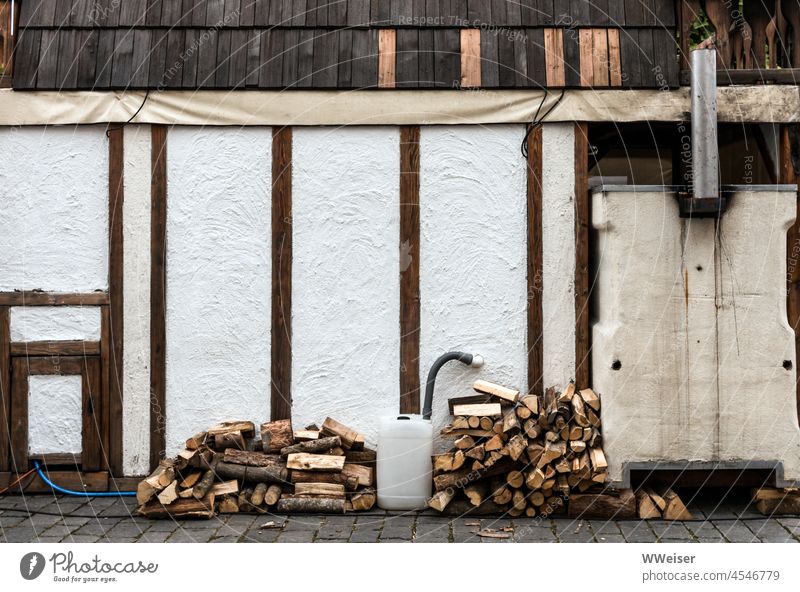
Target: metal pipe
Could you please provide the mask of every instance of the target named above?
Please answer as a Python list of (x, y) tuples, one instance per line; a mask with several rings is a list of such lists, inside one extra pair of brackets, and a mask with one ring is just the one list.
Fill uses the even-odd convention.
[(720, 199), (719, 162), (719, 155), (717, 125), (717, 86), (716, 49), (697, 49), (691, 53), (691, 110), (693, 198), (698, 199)]
[(456, 351), (443, 354), (436, 360), (429, 371), (426, 383), (425, 396), (423, 408), (423, 419), (430, 419), (432, 414), (432, 404), (435, 381), (439, 370), (448, 362), (453, 360), (457, 360), (464, 364), (475, 368), (483, 366), (483, 360), (482, 356)]

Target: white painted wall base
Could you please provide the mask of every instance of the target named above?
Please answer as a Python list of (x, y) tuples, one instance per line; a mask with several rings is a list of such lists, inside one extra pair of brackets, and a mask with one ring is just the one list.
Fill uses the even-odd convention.
[(57, 375), (32, 375), (28, 377), (29, 385), (28, 418), (28, 454), (69, 453), (80, 453), (82, 449), (82, 378), (78, 375), (61, 376)]
[[(593, 385), (602, 396), (604, 439), (611, 481), (622, 481), (624, 463), (638, 461), (783, 461), (786, 480), (800, 480), (800, 436), (795, 397), (796, 360), (793, 333), (786, 318), (786, 231), (795, 218), (795, 193), (787, 191), (736, 192), (718, 227), (713, 220), (681, 220), (674, 194), (645, 190), (596, 192), (593, 196), (593, 224), (598, 233), (596, 248), (598, 275), (595, 294), (599, 318), (593, 329)], [(622, 365), (618, 371), (612, 368), (616, 360)]]
[(312, 422), (320, 424), (328, 414), (364, 433), (371, 444), (376, 442), (378, 416), (399, 412), (399, 129), (374, 127), (370, 128), (295, 128), (293, 136), (293, 205), (292, 418), (298, 429)]
[(483, 127), (423, 127), (420, 141), (420, 203), (421, 249), (420, 273), (421, 311), (420, 376), (423, 389), (430, 367), (437, 357), (451, 349), (483, 354), (486, 365), (478, 371), (455, 362), (446, 365), (439, 373), (433, 404), (433, 422), (436, 430), (449, 420), (447, 398), (470, 394), (472, 382), (479, 377), (523, 390), (527, 388), (526, 309), (526, 163), (519, 151), (525, 128), (516, 125)]

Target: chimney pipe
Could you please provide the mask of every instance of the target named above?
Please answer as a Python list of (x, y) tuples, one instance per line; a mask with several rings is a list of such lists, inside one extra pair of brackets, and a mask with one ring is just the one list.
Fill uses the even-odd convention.
[(699, 49), (692, 52), (691, 90), (693, 195), (694, 199), (720, 199), (719, 168), (719, 156), (717, 126), (717, 106), (716, 49)]

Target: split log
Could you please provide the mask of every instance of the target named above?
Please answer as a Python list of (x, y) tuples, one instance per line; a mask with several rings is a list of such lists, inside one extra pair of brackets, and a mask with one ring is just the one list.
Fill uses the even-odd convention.
[(332, 436), (303, 442), (282, 448), (280, 452), (281, 456), (285, 457), (294, 453), (320, 453), (329, 451), (334, 448), (341, 447), (341, 440), (339, 436)]
[(294, 441), (301, 442), (315, 440), (319, 439), (320, 435), (319, 430), (295, 430), (294, 433)]
[(292, 470), (290, 475), (292, 483), (329, 483), (342, 484), (347, 491), (355, 491), (358, 486), (358, 477), (351, 475), (342, 475), (342, 473), (318, 472), (308, 471)]
[(597, 412), (601, 411), (600, 410), (600, 398), (596, 395), (592, 389), (585, 389), (578, 391), (581, 397), (588, 407)]
[(460, 437), (465, 435), (482, 438), (483, 437), (490, 437), (494, 435), (494, 432), (477, 429), (453, 429), (452, 426), (446, 426), (441, 430), (440, 435), (444, 437)]
[(505, 415), (503, 419), (503, 432), (508, 432), (512, 430), (520, 428), (520, 423), (518, 418), (515, 413), (511, 412)]
[(239, 486), (238, 481), (234, 479), (226, 482), (218, 483), (213, 486), (211, 491), (217, 496), (229, 495), (239, 492)]
[(359, 486), (372, 487), (374, 483), (374, 469), (371, 467), (350, 463), (344, 463), (341, 472), (342, 476), (346, 478), (355, 477)]
[(434, 486), (436, 491), (441, 491), (449, 488), (453, 488), (457, 489), (465, 486), (479, 478), (486, 478), (508, 472), (509, 465), (513, 464), (506, 456), (503, 459), (492, 466), (486, 468), (484, 472), (479, 473), (469, 470), (464, 469), (457, 471), (442, 474), (434, 477)]
[[(258, 483), (255, 488), (252, 495), (250, 501), (252, 505), (257, 507), (263, 504), (267, 491), (267, 484), (263, 483)], [(272, 486), (280, 489), (280, 487), (276, 485)]]
[(521, 420), (526, 420), (530, 418), (532, 413), (526, 406), (522, 405), (516, 407), (514, 411), (515, 411), (517, 417)]
[(375, 489), (363, 489), (351, 495), (350, 502), (354, 511), (367, 511), (371, 509), (376, 502), (377, 497)]
[(249, 421), (232, 420), (223, 422), (211, 427), (207, 431), (208, 436), (216, 436), (216, 435), (239, 431), (245, 437), (253, 437), (255, 434), (255, 427), (253, 422)]
[(377, 455), (376, 451), (365, 447), (362, 451), (349, 450), (345, 451), (345, 457), (347, 462), (371, 466), (375, 466)]
[(493, 499), (494, 503), (501, 505), (507, 504), (512, 500), (513, 496), (513, 490), (507, 486), (503, 486), (498, 489), (494, 492)]
[(290, 446), (294, 443), (294, 433), (292, 427), (291, 420), (286, 419), (264, 423), (260, 426), (263, 449), (266, 452), (278, 452), (283, 448)]
[(163, 460), (155, 470), (146, 478), (137, 484), (137, 501), (139, 505), (145, 504), (147, 502), (159, 492), (168, 486), (175, 478), (175, 469), (172, 461), (168, 460)]
[(157, 498), (159, 502), (164, 505), (168, 505), (175, 501), (178, 497), (177, 488), (178, 483), (177, 480), (173, 480), (167, 487), (158, 494)]
[(528, 472), (526, 478), (526, 486), (531, 490), (536, 490), (541, 488), (545, 480), (545, 476), (543, 470), (536, 468)]
[(667, 503), (665, 499), (651, 488), (647, 486), (644, 490), (648, 496), (649, 496), (660, 511), (664, 511), (667, 507)]
[(544, 451), (544, 447), (541, 444), (535, 443), (529, 445), (526, 449), (526, 453), (530, 463), (535, 466), (539, 461)]
[(466, 418), (468, 429), (482, 429), (480, 425), (480, 416), (470, 416)]
[(521, 488), (525, 480), (522, 472), (514, 470), (507, 474), (506, 481), (513, 488), (517, 489)]
[(508, 510), (506, 505), (498, 504), (491, 500), (486, 500), (479, 507), (472, 506), (471, 501), (464, 499), (456, 499), (449, 504), (442, 513), (447, 516), (479, 516), (503, 514)]
[(240, 431), (225, 432), (227, 433), (217, 434), (214, 437), (214, 448), (219, 451), (221, 451), (229, 448), (241, 450), (246, 450), (247, 446), (244, 437)]
[(338, 498), (324, 498), (320, 497), (310, 498), (300, 498), (289, 495), (284, 495), (277, 503), (276, 511), (280, 513), (325, 513), (342, 514), (345, 510), (345, 500)]
[(513, 492), (512, 497), (512, 505), (513, 509), (519, 512), (524, 512), (527, 506), (527, 500), (525, 494), (520, 490), (518, 489)]
[(489, 417), (481, 417), (479, 424), (480, 429), (488, 431), (492, 430), (494, 426), (494, 420)]
[(455, 495), (455, 491), (451, 489), (445, 489), (447, 490), (438, 491), (432, 496), (428, 502), (429, 507), (437, 511), (442, 512), (453, 499)]
[(255, 452), (238, 450), (230, 448), (224, 451), (222, 462), (257, 467), (272, 467), (282, 465), (283, 462), (279, 454), (267, 454), (260, 452)]
[(279, 465), (264, 467), (253, 467), (222, 462), (216, 463), (216, 472), (221, 478), (228, 479), (236, 479), (241, 482), (264, 483), (281, 483), (287, 481), (288, 473), (285, 467)]
[(264, 497), (264, 502), (269, 506), (273, 506), (278, 503), (282, 495), (282, 489), (280, 485), (273, 484), (268, 487)]
[(445, 472), (459, 469), (465, 463), (465, 456), (463, 450), (458, 450), (454, 453), (446, 453), (433, 456), (433, 469), (437, 472)]
[(573, 419), (579, 426), (584, 427), (591, 426), (587, 415), (587, 411), (584, 404), (583, 398), (576, 392), (572, 397), (571, 402)]
[(297, 453), (288, 455), (287, 462), (287, 467), (290, 469), (315, 471), (336, 472), (342, 471), (345, 463), (345, 456), (332, 456), (315, 454)]
[(364, 436), (344, 425), (329, 417), (324, 422), (321, 431), (325, 436), (340, 436), (343, 448), (350, 450), (363, 450), (365, 441)]
[(499, 435), (494, 435), (490, 440), (485, 443), (485, 448), (486, 452), (494, 451), (499, 450), (504, 446), (503, 438)]
[(339, 497), (344, 498), (345, 494), (344, 486), (340, 484), (320, 483), (297, 483), (295, 486), (295, 495), (316, 495), (326, 497), (337, 498)]
[(591, 458), (591, 462), (594, 469), (596, 471), (607, 469), (608, 465), (604, 452), (601, 448), (592, 448), (589, 453)]
[(574, 494), (569, 498), (568, 517), (575, 518), (617, 520), (633, 519), (637, 518), (636, 498), (632, 490), (622, 490), (613, 494), (609, 492), (601, 494)]
[(779, 489), (767, 487), (763, 487), (753, 490), (753, 499), (755, 502), (756, 508), (761, 514), (768, 515), (800, 514), (800, 492), (796, 489)]
[(672, 490), (668, 488), (661, 495), (666, 503), (666, 506), (662, 513), (663, 519), (668, 521), (679, 520), (679, 521), (692, 520), (694, 516), (687, 509), (678, 495)]
[(539, 398), (535, 395), (526, 395), (520, 398), (520, 402), (534, 415), (538, 415), (540, 411), (539, 402)]
[(238, 513), (240, 509), (239, 504), (239, 499), (237, 495), (226, 495), (221, 498), (218, 503), (217, 511), (220, 513), (230, 514), (233, 513)]
[(520, 434), (515, 434), (509, 441), (507, 445), (510, 457), (516, 462), (526, 450), (528, 443)]
[(187, 489), (193, 487), (200, 479), (202, 477), (203, 473), (199, 471), (195, 471), (188, 474), (179, 484), (180, 488)]
[(456, 415), (470, 417), (499, 417), (502, 413), (501, 405), (498, 403), (488, 403), (484, 404), (458, 405), (454, 406), (454, 414)]
[(482, 482), (476, 482), (466, 487), (464, 490), (465, 495), (473, 506), (480, 506), (484, 500), (486, 493), (486, 485)]
[(637, 507), (637, 513), (639, 518), (643, 520), (656, 519), (660, 519), (662, 514), (660, 510), (656, 505), (654, 501), (646, 491), (640, 491), (636, 493)]
[(484, 444), (479, 444), (468, 450), (465, 454), (466, 457), (481, 461), (485, 458), (485, 448)]
[(572, 380), (559, 395), (557, 399), (557, 402), (562, 405), (570, 405), (574, 394), (576, 393), (575, 383)]
[(460, 397), (453, 397), (448, 400), (449, 413), (452, 415), (457, 416), (458, 414), (454, 412), (455, 406), (460, 405), (482, 404), (491, 402), (491, 395), (483, 393)]
[(185, 447), (190, 450), (196, 450), (205, 445), (208, 436), (207, 432), (203, 431), (196, 434), (190, 438), (185, 441)]
[(473, 385), (473, 389), (479, 392), (491, 395), (499, 399), (512, 403), (516, 403), (519, 399), (520, 394), (518, 390), (511, 389), (492, 383), (482, 380), (478, 380)]
[(178, 499), (168, 506), (164, 506), (156, 500), (149, 501), (149, 503), (138, 508), (138, 514), (144, 517), (153, 519), (170, 517), (175, 518), (202, 518), (209, 519), (214, 516), (214, 510), (215, 498), (214, 494), (209, 494), (200, 500), (191, 498), (183, 499)]
[(468, 435), (464, 435), (457, 439), (454, 443), (455, 447), (461, 450), (465, 450), (471, 448), (475, 446), (475, 442), (473, 438)]
[(207, 494), (211, 489), (213, 485), (215, 477), (214, 470), (210, 469), (205, 472), (203, 476), (193, 488), (193, 497), (198, 500), (205, 498)]

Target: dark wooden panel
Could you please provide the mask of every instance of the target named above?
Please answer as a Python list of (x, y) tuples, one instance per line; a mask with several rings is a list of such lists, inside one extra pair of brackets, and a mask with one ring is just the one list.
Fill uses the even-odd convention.
[(280, 25), (283, 21), (283, 5), (282, 0), (271, 0), (266, 4), (269, 4), (269, 10), (268, 25), (272, 26), (276, 26)]
[(105, 411), (103, 407), (103, 399), (101, 381), (100, 361), (98, 357), (82, 358), (85, 369), (82, 373), (83, 405), (82, 448), (81, 455), (82, 469), (88, 471), (95, 471), (105, 468), (103, 435)]
[(205, 19), (205, 26), (209, 28), (217, 26), (218, 27), (224, 24), (227, 26), (238, 26), (238, 12), (231, 14), (236, 20), (229, 22), (225, 22), (225, 0), (207, 0)]
[(313, 70), (312, 83), (315, 88), (336, 88), (338, 83), (338, 31), (334, 30), (318, 31), (314, 40), (313, 57)]
[(656, 86), (655, 58), (655, 53), (652, 29), (639, 29), (638, 33), (640, 54), (639, 52), (639, 67), (642, 79), (641, 86), (646, 87), (652, 87)]
[(149, 87), (156, 88), (161, 84), (164, 77), (166, 58), (166, 54), (168, 31), (167, 29), (154, 30), (151, 39), (151, 48), (149, 68)]
[[(97, 58), (97, 52), (99, 37), (99, 31), (95, 30), (82, 30), (79, 35), (80, 54), (78, 58), (78, 68), (76, 84), (78, 89), (89, 89), (93, 87), (95, 82), (95, 73)], [(143, 86), (147, 85), (147, 72), (145, 72), (145, 78)], [(150, 49), (148, 46), (147, 50), (149, 54)]]
[(525, 32), (520, 29), (509, 31), (508, 34), (512, 35), (512, 40), (514, 47), (514, 70), (515, 74), (514, 87), (524, 87), (528, 86), (528, 68)]
[(212, 88), (216, 86), (216, 72), (219, 31), (210, 30), (207, 35), (207, 39), (198, 47), (197, 70), (197, 85), (201, 88)]
[(377, 10), (376, 17), (371, 24), (384, 27), (389, 25), (391, 20), (391, 0), (384, 0), (377, 3), (373, 0), (372, 4), (374, 8), (377, 4)]
[(574, 25), (574, 20), (571, 15), (570, 10), (570, 0), (553, 0), (553, 15), (552, 24), (556, 26), (569, 27)]
[(230, 54), (228, 64), (229, 68), (228, 79), (228, 85), (232, 88), (244, 88), (247, 77), (247, 56), (249, 37), (249, 31), (245, 29), (236, 29), (232, 31)]
[(588, 26), (590, 23), (590, 3), (585, 0), (570, 0), (569, 5), (569, 14), (571, 26)]
[(35, 88), (37, 79), (39, 59), (42, 37), (42, 30), (26, 29), (21, 31), (18, 38), (14, 61), (13, 84), (16, 89), (25, 90)]
[(506, 0), (506, 9), (507, 13), (506, 26), (511, 27), (520, 27), (522, 23), (521, 11), (522, 9), (520, 0), (514, 0), (510, 2)]
[(298, 73), (299, 45), (299, 29), (281, 31), (279, 30), (273, 31), (273, 37), (275, 37), (276, 51), (282, 52), (282, 64), (281, 62), (283, 86), (292, 87), (296, 85)]
[(28, 470), (28, 398), (29, 394), (28, 379), (28, 363), (27, 358), (11, 358), (11, 383), (9, 437), (10, 451), (9, 468), (16, 472), (23, 472)]
[(136, 29), (133, 33), (134, 38), (133, 45), (133, 59), (132, 57), (133, 70), (130, 83), (132, 87), (140, 88), (148, 86), (149, 66), (152, 31), (147, 29)]
[(124, 29), (117, 29), (115, 35), (115, 42), (114, 53), (112, 62), (113, 66), (111, 80), (111, 86), (117, 88), (125, 87), (129, 84), (132, 77), (133, 67), (133, 54), (134, 38), (132, 30)]
[(347, 0), (347, 26), (351, 27), (360, 26), (368, 26), (370, 21), (370, 0)]
[(347, 25), (347, 0), (334, 0), (328, 4), (328, 26), (335, 27), (341, 27)]
[[(654, 56), (656, 65), (660, 67), (665, 79), (667, 85), (672, 88), (679, 86), (679, 72), (678, 45), (673, 32), (662, 29), (654, 29), (652, 32), (653, 36)], [(656, 81), (657, 86), (661, 86), (660, 82)]]
[(468, 0), (468, 18), (472, 23), (479, 24), (490, 23), (492, 22), (492, 18), (491, 14), (492, 4), (490, 0)]
[(10, 426), (11, 396), (11, 357), (9, 311), (7, 307), (0, 307), (0, 471), (9, 471), (10, 461), (10, 431), (6, 426)]
[(378, 64), (377, 45), (377, 30), (373, 29), (358, 29), (353, 31), (353, 85), (357, 88), (375, 88), (377, 85), (377, 68)]
[(642, 25), (654, 27), (657, 26), (656, 15), (656, 4), (667, 4), (662, 0), (639, 0), (642, 7)]
[(317, 4), (319, 0), (306, 0), (305, 22), (305, 26), (310, 27), (316, 26), (317, 22)]
[(182, 53), (184, 52), (186, 39), (186, 29), (173, 29), (169, 31), (167, 38), (167, 47), (164, 78), (164, 86), (171, 88), (181, 87), (183, 78), (183, 70), (185, 62)]
[(619, 0), (593, 0), (589, 6), (589, 23), (593, 26), (604, 26), (609, 24), (609, 3), (614, 4), (619, 4)]
[(214, 83), (217, 88), (227, 88), (229, 85), (229, 70), (230, 56), (232, 41), (232, 30), (226, 29), (222, 29), (218, 31), (217, 42), (217, 52), (216, 67)]
[[(188, 26), (189, 25), (193, 27), (201, 27), (205, 25), (208, 0), (188, 0), (189, 12), (184, 20), (184, 24)], [(187, 0), (184, 0), (184, 6), (186, 10)]]
[(656, 20), (656, 27), (673, 27), (677, 25), (676, 12), (676, 6), (674, 2), (660, 1), (656, 0), (654, 9)]
[(55, 3), (54, 25), (59, 28), (64, 28), (70, 26), (70, 19), (73, 0), (50, 0)]
[(536, 126), (529, 134), (527, 140), (527, 291), (527, 303), (528, 393), (543, 395), (543, 373), (544, 365), (543, 342), (543, 301), (542, 297), (543, 259), (543, 204), (542, 181), (542, 126)]
[(257, 27), (265, 27), (269, 25), (269, 17), (270, 9), (269, 2), (265, 0), (261, 0), (260, 2), (256, 2), (254, 6), (254, 25)]
[(535, 29), (526, 29), (526, 47), (528, 68), (527, 73), (529, 86), (546, 86), (546, 65), (544, 45), (544, 31), (540, 28)]
[(505, 31), (501, 31), (497, 33), (489, 32), (488, 35), (497, 36), (498, 48), (499, 76), (499, 87), (513, 87), (516, 81), (515, 62), (515, 47), (513, 38)]
[(167, 0), (162, 3), (161, 24), (162, 26), (171, 27), (177, 24), (181, 20), (183, 11), (182, 3), (177, 0)]
[(576, 363), (575, 380), (579, 388), (586, 388), (590, 383), (590, 367), (589, 282), (589, 234), (590, 222), (588, 172), (588, 153), (589, 141), (587, 124), (579, 123), (575, 125), (575, 253), (576, 258), (575, 265), (575, 357)]
[(623, 86), (629, 88), (636, 88), (641, 86), (643, 77), (640, 65), (640, 55), (638, 30), (634, 29), (622, 29), (620, 32), (620, 52)]
[(0, 306), (97, 306), (108, 304), (109, 300), (106, 292), (83, 293), (52, 293), (33, 291), (21, 291), (17, 292), (0, 292)]
[(118, 25), (122, 27), (128, 27), (145, 24), (145, 14), (147, 7), (147, 0), (125, 0), (120, 2), (117, 8), (120, 12)]
[(100, 355), (100, 342), (84, 341), (37, 341), (35, 342), (19, 342), (11, 344), (10, 349), (10, 355), (15, 356), (73, 356), (96, 355)]
[(95, 19), (98, 26), (114, 28), (119, 25), (120, 12), (118, 8), (120, 3), (115, 3), (115, 0), (100, 0), (99, 5), (99, 9), (95, 11)]
[(507, 25), (507, 0), (486, 0), (486, 4), (490, 4), (492, 23), (499, 27), (503, 27)]
[(166, 299), (166, 225), (167, 191), (167, 127), (163, 125), (152, 125), (151, 130), (151, 276), (150, 303), (150, 464), (153, 469), (163, 457), (165, 449), (166, 421), (166, 367), (165, 348), (166, 334), (165, 321)]
[[(124, 222), (123, 214), (124, 196), (124, 128), (117, 127), (109, 131), (109, 294), (110, 302), (107, 308), (108, 326), (108, 343), (102, 346), (108, 350), (107, 362), (108, 366), (102, 370), (108, 375), (108, 388), (103, 391), (107, 393), (107, 420), (105, 424), (107, 431), (108, 468), (115, 475), (123, 475), (122, 461), (123, 369), (124, 317), (124, 256), (123, 252), (124, 240), (123, 236)], [(107, 364), (104, 356), (103, 365)]]
[[(69, 26), (74, 27), (90, 27), (94, 25), (95, 15), (95, 2), (92, 0), (74, 0)], [(146, 0), (137, 0), (141, 2), (146, 2)]]
[(580, 29), (568, 29), (563, 29), (564, 59), (565, 86), (574, 87), (580, 86), (581, 81), (580, 72)]
[(295, 0), (282, 0), (282, 26), (294, 26), (296, 15), (298, 11), (298, 7), (296, 5), (299, 3)]
[(397, 30), (396, 65), (396, 87), (401, 88), (414, 88), (418, 86), (419, 82), (419, 62), (418, 58), (419, 46), (419, 30), (412, 28), (402, 28)]
[(281, 86), (281, 82), (283, 58), (283, 48), (282, 46), (283, 36), (282, 32), (274, 30), (267, 30), (262, 33), (260, 40), (261, 45), (259, 79), (259, 87), (264, 88), (276, 88)]
[(624, 0), (625, 25), (630, 26), (639, 26), (643, 24), (644, 18), (643, 10), (641, 0)]
[(272, 420), (291, 418), (291, 374), (292, 256), (292, 127), (275, 127), (273, 131), (272, 154), (272, 237), (271, 352), (271, 392), (270, 396)]
[(420, 128), (416, 126), (402, 126), (400, 130), (400, 233), (399, 242), (400, 274), (400, 413), (420, 413), (420, 406), (419, 350), (420, 346), (420, 208)]
[(99, 32), (95, 70), (95, 87), (99, 89), (105, 89), (111, 87), (111, 80), (113, 69), (113, 54), (115, 42), (115, 29), (102, 29)]
[(500, 82), (498, 50), (498, 35), (490, 31), (486, 31), (481, 33), (481, 82), (483, 87), (490, 88), (499, 86)]
[(39, 357), (29, 358), (24, 360), (28, 374), (35, 375), (79, 375), (83, 373), (84, 369), (84, 357), (72, 357), (54, 356), (52, 357)]
[(419, 88), (433, 87), (435, 83), (435, 71), (434, 64), (435, 60), (434, 45), (434, 31), (431, 29), (420, 29), (418, 39), (419, 46), (418, 61)]
[(255, 0), (241, 0), (241, 5), (239, 16), (239, 26), (244, 26), (246, 27), (254, 25), (256, 7), (254, 1)]
[(299, 33), (297, 52), (298, 59), (297, 64), (297, 87), (311, 87), (313, 82), (313, 62), (314, 38), (318, 33), (318, 29), (303, 29)]
[(353, 84), (353, 64), (352, 60), (353, 54), (353, 39), (352, 30), (348, 29), (343, 29), (339, 31), (338, 53), (338, 84), (340, 88), (352, 88)]
[(608, 0), (607, 7), (608, 21), (611, 26), (621, 26), (625, 24), (625, 6), (623, 0)]
[(438, 29), (434, 31), (434, 40), (435, 60), (434, 64), (435, 74), (435, 86), (442, 88), (456, 88), (460, 82), (460, 35), (458, 29)]
[[(90, 409), (94, 416), (104, 462), (100, 466), (104, 469), (108, 467), (110, 456), (110, 432), (109, 428), (111, 418), (110, 407), (111, 359), (113, 355), (111, 351), (111, 325), (108, 307), (102, 307), (101, 312), (101, 346), (99, 371), (100, 389), (97, 393), (90, 391)], [(95, 399), (99, 400), (99, 407), (95, 405)]]
[(161, 22), (161, 17), (163, 0), (148, 0), (147, 13), (146, 11), (145, 24), (148, 26), (158, 26)]
[(57, 78), (59, 34), (58, 30), (42, 30), (40, 54), (36, 84), (36, 89), (51, 89), (56, 88), (56, 76)]
[(248, 33), (247, 59), (246, 87), (257, 87), (258, 85), (261, 63), (261, 37), (265, 35), (265, 31), (251, 30)]
[[(245, 23), (241, 20), (242, 12), (242, 5), (245, 5), (250, 8), (250, 13), (251, 17), (249, 23), (252, 27), (253, 21), (252, 16), (253, 12), (252, 7), (252, 0), (223, 0), (223, 6), (222, 21), (228, 26), (238, 26)], [(207, 25), (209, 22), (209, 15), (215, 15), (215, 12), (209, 9), (207, 16)]]
[(314, 26), (319, 27), (324, 27), (328, 26), (328, 6), (331, 0), (316, 0), (316, 20)]
[(555, 21), (554, 4), (553, 0), (530, 0), (532, 7), (532, 13), (533, 17), (530, 25), (549, 26), (553, 25)]
[(45, 11), (51, 11), (54, 15), (55, 5), (51, 0), (28, 0), (20, 3), (19, 8), (19, 26), (21, 30), (27, 27), (34, 27), (43, 26), (43, 22), (47, 17)]

